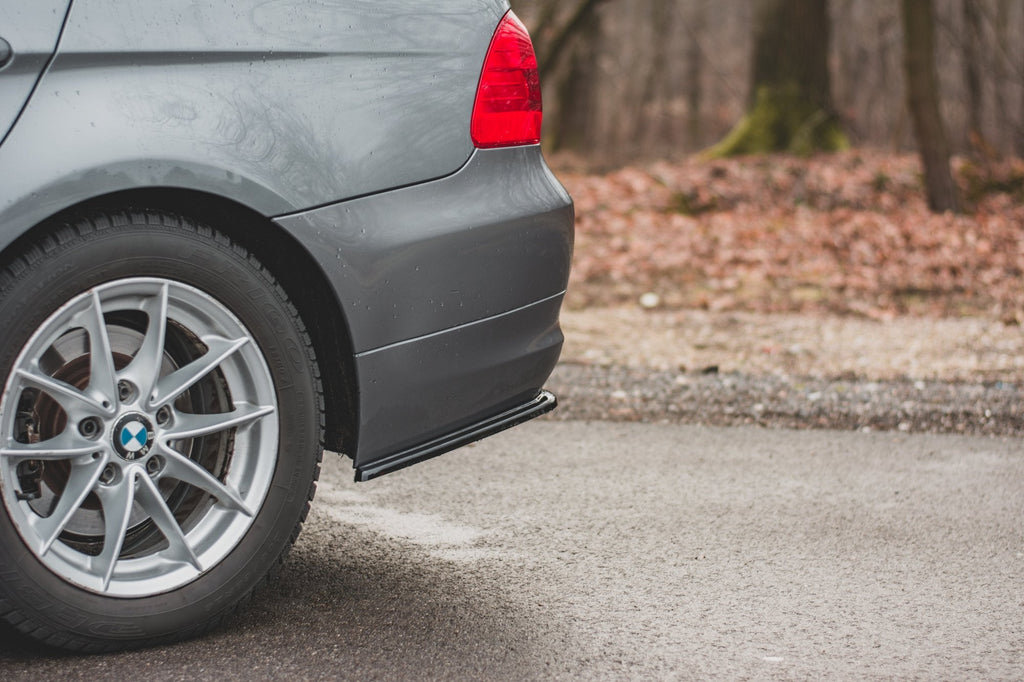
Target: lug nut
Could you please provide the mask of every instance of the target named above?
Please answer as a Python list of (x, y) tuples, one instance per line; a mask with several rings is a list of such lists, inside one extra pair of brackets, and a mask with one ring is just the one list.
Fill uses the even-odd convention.
[(100, 484), (109, 485), (114, 482), (116, 475), (116, 470), (112, 465), (107, 464), (101, 473), (99, 478)]
[(94, 417), (90, 417), (82, 420), (79, 424), (79, 430), (82, 436), (92, 439), (99, 436), (101, 429), (101, 425), (98, 419)]
[(162, 426), (167, 424), (170, 420), (171, 416), (171, 409), (167, 406), (163, 406), (165, 407), (160, 408), (156, 414), (155, 417), (157, 424)]
[(128, 382), (124, 380), (120, 380), (117, 385), (119, 400), (123, 403), (129, 402), (134, 397), (135, 393), (134, 387)]
[(159, 457), (154, 456), (149, 459), (146, 463), (146, 468), (147, 472), (151, 475), (155, 475), (161, 471), (163, 467), (163, 463)]

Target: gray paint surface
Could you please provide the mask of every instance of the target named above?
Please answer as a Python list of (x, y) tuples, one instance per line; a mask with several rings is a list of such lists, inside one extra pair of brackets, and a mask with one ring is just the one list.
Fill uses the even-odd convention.
[(353, 454), (354, 464), (360, 465), (449, 432), (530, 400), (539, 392), (556, 364), (563, 342), (558, 316), (562, 298), (560, 294), (510, 312), (413, 341), (357, 356), (356, 365), (360, 383), (359, 406), (360, 424), (357, 450)]
[(0, 0), (0, 37), (4, 42), (0, 44), (8, 54), (0, 69), (0, 141), (2, 141), (21, 110), (45, 65), (55, 49), (70, 0)]
[(500, 1), (441, 0), (424, 13), (411, 10), (408, 2), (320, 2), (297, 0), (197, 4), (184, 0), (137, 4), (109, 0), (75, 0), (57, 54), (17, 126), (0, 149), (0, 177), (5, 177), (5, 191), (0, 201), (0, 248), (33, 223), (72, 203), (103, 193), (155, 186), (201, 190), (230, 198), (267, 215), (282, 214), (446, 175), (458, 169), (470, 155), (469, 120), (479, 71), (492, 31), (506, 6)]
[(451, 177), (276, 220), (305, 244), (332, 282), (348, 320), (356, 354), (514, 310), (565, 291), (573, 244), (571, 199), (545, 165), (538, 146), (477, 151), (466, 166)]

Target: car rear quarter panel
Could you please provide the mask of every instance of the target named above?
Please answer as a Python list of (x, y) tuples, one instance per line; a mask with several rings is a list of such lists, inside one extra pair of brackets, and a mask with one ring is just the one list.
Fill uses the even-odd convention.
[(492, 31), (507, 5), (491, 0), (437, 0), (427, 5), (409, 1), (336, 1), (291, 0), (196, 3), (186, 0), (128, 3), (117, 0), (74, 0), (55, 58), (14, 129), (0, 148), (0, 247), (40, 220), (72, 204), (98, 195), (140, 187), (173, 187), (215, 192), (271, 217), (454, 173), (470, 156), (469, 120), (478, 74)]

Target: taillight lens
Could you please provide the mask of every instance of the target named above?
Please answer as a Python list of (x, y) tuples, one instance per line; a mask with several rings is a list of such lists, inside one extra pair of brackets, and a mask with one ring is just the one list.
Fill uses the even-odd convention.
[(471, 122), (471, 137), (476, 147), (485, 148), (535, 144), (540, 141), (542, 114), (541, 93), (537, 61), (527, 29), (511, 10), (505, 14), (494, 33), (485, 59), (477, 91)]

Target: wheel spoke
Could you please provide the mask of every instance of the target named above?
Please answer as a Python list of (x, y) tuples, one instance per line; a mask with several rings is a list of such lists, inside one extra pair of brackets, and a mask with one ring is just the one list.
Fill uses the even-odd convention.
[(15, 462), (27, 459), (48, 460), (59, 460), (79, 457), (104, 450), (103, 446), (99, 443), (80, 437), (73, 431), (67, 429), (57, 436), (40, 442), (27, 444), (9, 440), (7, 445), (0, 449), (0, 457), (11, 457)]
[(102, 552), (91, 560), (91, 572), (100, 578), (102, 591), (106, 591), (109, 585), (124, 542), (135, 496), (136, 478), (139, 474), (138, 470), (132, 469), (125, 472), (125, 480), (116, 485), (108, 487), (100, 486), (96, 490), (102, 506), (104, 521), (104, 543)]
[(185, 537), (180, 526), (157, 489), (156, 484), (147, 476), (141, 474), (138, 478), (138, 488), (136, 492), (136, 499), (165, 537), (169, 544), (167, 552), (168, 558), (188, 563), (201, 572), (202, 566)]
[(209, 336), (202, 339), (208, 350), (204, 355), (157, 381), (149, 402), (149, 408), (155, 410), (168, 404), (201, 379), (237, 350), (250, 341), (247, 337), (229, 339), (217, 336)]
[(147, 299), (142, 307), (148, 318), (148, 325), (145, 336), (140, 347), (130, 363), (120, 371), (119, 376), (135, 384), (143, 395), (149, 395), (155, 388), (158, 381), (163, 360), (167, 323), (169, 285), (165, 281), (161, 286), (159, 294)]
[(158, 452), (165, 457), (165, 465), (160, 477), (168, 477), (191, 485), (201, 489), (216, 498), (221, 505), (232, 510), (239, 511), (249, 517), (253, 516), (253, 512), (244, 502), (238, 492), (216, 478), (199, 464), (170, 448), (160, 447)]
[(74, 420), (82, 416), (98, 414), (109, 416), (113, 414), (114, 409), (112, 403), (103, 404), (98, 400), (67, 383), (43, 374), (34, 367), (30, 369), (18, 369), (15, 374), (24, 383), (30, 386), (44, 391), (62, 407), (68, 415), (69, 419)]
[(88, 390), (94, 395), (101, 396), (109, 402), (113, 402), (116, 395), (116, 373), (113, 361), (109, 337), (98, 292), (93, 289), (92, 294), (92, 304), (89, 309), (82, 314), (84, 326), (89, 336), (90, 358), (90, 376)]
[(64, 490), (57, 505), (47, 518), (32, 517), (32, 525), (41, 543), (37, 550), (40, 556), (45, 555), (86, 498), (96, 485), (98, 479), (108, 461), (106, 457), (72, 464), (70, 474), (65, 484)]
[(163, 430), (162, 434), (169, 440), (173, 440), (198, 437), (226, 430), (230, 428), (247, 425), (275, 411), (274, 406), (262, 406), (245, 403), (237, 403), (233, 412), (208, 414), (193, 414), (177, 413), (172, 426)]

